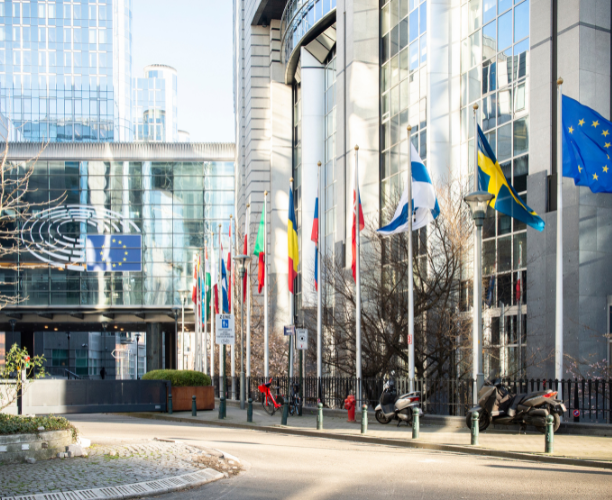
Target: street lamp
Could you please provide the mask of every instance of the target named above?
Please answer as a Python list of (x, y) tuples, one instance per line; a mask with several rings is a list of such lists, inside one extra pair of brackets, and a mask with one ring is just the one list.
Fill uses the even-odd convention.
[(473, 319), (473, 351), (472, 370), (474, 383), (473, 392), (473, 401), (474, 405), (478, 405), (478, 390), (484, 385), (483, 362), (482, 327), (482, 268), (481, 264), (482, 248), (482, 228), (489, 202), (495, 197), (487, 192), (477, 190), (467, 195), (464, 199), (470, 208), (475, 225), (474, 266), (474, 278), (473, 290), (474, 296)]
[(136, 375), (138, 381), (139, 379), (139, 339), (141, 335), (140, 333), (136, 333), (135, 335), (136, 339)]
[[(244, 290), (242, 290), (241, 299), (241, 338), (240, 355), (241, 359), (240, 376), (240, 407), (243, 411), (245, 408), (245, 382), (244, 359)], [(238, 265), (238, 273), (244, 289), (244, 283), (243, 279), (245, 275), (247, 263), (250, 261), (250, 256), (246, 255), (240, 255), (233, 258)]]
[(182, 324), (181, 347), (181, 353), (182, 369), (184, 370), (186, 369), (185, 356), (185, 337), (184, 310), (186, 299), (187, 294), (187, 290), (178, 290), (181, 298), (181, 304)]

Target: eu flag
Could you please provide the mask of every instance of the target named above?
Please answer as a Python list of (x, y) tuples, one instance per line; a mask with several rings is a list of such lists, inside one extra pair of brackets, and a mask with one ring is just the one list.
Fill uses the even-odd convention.
[(111, 234), (113, 235), (86, 235), (86, 253), (87, 271), (92, 272), (99, 271), (122, 272), (130, 271), (135, 272), (142, 271), (142, 261), (141, 257), (142, 239), (141, 235)]
[(572, 177), (578, 186), (587, 186), (595, 193), (604, 192), (608, 193), (612, 192), (612, 165), (609, 154), (612, 142), (612, 123), (604, 118), (597, 112), (573, 99), (564, 95), (562, 99), (563, 149), (563, 176)]

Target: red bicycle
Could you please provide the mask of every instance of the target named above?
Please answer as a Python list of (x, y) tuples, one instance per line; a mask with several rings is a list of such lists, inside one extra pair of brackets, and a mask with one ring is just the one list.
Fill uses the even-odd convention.
[(272, 378), (268, 382), (258, 386), (259, 392), (265, 396), (262, 399), (262, 405), (265, 410), (269, 415), (273, 415), (277, 409), (280, 409), (284, 403), (284, 399), (282, 395), (278, 394), (279, 387), (274, 387), (277, 389), (277, 393), (276, 397), (272, 395), (270, 388), (272, 382)]

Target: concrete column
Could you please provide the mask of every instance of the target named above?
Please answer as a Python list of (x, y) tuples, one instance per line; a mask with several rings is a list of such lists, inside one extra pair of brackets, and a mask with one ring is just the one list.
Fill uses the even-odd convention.
[(300, 183), (301, 191), (302, 211), (301, 218), (302, 226), (300, 246), (301, 250), (302, 280), (302, 295), (303, 307), (316, 307), (316, 295), (314, 287), (314, 244), (310, 242), (318, 184), (318, 167), (317, 162), (325, 162), (325, 73), (324, 66), (304, 48), (301, 48), (300, 60), (301, 68), (302, 116), (302, 166)]
[(163, 351), (162, 346), (162, 338), (161, 325), (158, 323), (146, 323), (146, 370), (149, 371), (162, 369), (163, 365), (162, 360)]

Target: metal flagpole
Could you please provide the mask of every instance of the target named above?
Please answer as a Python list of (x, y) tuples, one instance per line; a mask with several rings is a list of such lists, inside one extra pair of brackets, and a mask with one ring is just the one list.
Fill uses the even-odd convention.
[[(251, 363), (251, 310), (250, 306), (251, 284), (251, 261), (249, 260), (248, 270), (246, 282), (246, 310), (247, 308), (246, 317), (246, 373), (247, 387), (250, 387)], [(246, 240), (246, 255), (250, 255), (249, 235), (250, 231), (250, 217), (251, 213), (250, 202), (247, 206), (247, 210), (246, 215), (247, 219), (245, 224), (246, 232), (245, 236)], [(244, 297), (244, 291), (243, 293), (243, 299)]]
[[(482, 226), (477, 225), (474, 234), (474, 254), (473, 287), (474, 298), (473, 309), (473, 357), (472, 364), (474, 384), (473, 393), (473, 401), (476, 406), (478, 403), (478, 391), (484, 382), (483, 367), (482, 338), (482, 284), (481, 275), (482, 237)], [(473, 104), (474, 133), (474, 191), (479, 192), (478, 171), (478, 125), (477, 116), (478, 104)]]
[[(231, 363), (230, 361), (231, 377), (231, 396), (233, 400), (237, 400), (237, 394), (236, 365), (235, 344), (230, 346), (230, 355)], [(228, 257), (228, 262), (225, 267), (231, 269), (231, 270), (227, 277), (228, 281), (228, 288), (231, 288), (231, 294), (228, 295), (228, 300), (231, 300), (230, 314), (234, 314), (235, 302), (235, 295), (234, 297), (235, 290), (235, 286), (231, 287), (231, 282), (234, 270), (229, 258)], [(231, 235), (232, 221), (232, 215), (230, 215), (230, 220), (229, 222), (230, 230), (229, 251), (232, 252), (232, 239)], [(235, 236), (236, 225), (234, 228), (234, 241), (236, 234)]]
[[(223, 346), (219, 348), (219, 368), (220, 390), (220, 395), (226, 396), (226, 385), (225, 370), (226, 348), (224, 343)], [(219, 306), (220, 313), (223, 313), (223, 308), (222, 271), (222, 261), (221, 240), (222, 224), (219, 224), (219, 265), (218, 284)]]
[(408, 221), (408, 253), (407, 257), (408, 275), (408, 333), (407, 342), (409, 350), (409, 392), (414, 391), (415, 373), (414, 331), (414, 319), (413, 274), (413, 241), (412, 237), (413, 215), (412, 188), (412, 168), (411, 164), (412, 154), (411, 132), (412, 126), (407, 126), (408, 150), (407, 183)]
[(359, 146), (355, 145), (355, 194), (354, 207), (356, 219), (355, 229), (356, 247), (356, 271), (355, 275), (356, 283), (356, 366), (357, 400), (360, 406), (363, 403), (362, 398), (362, 390), (361, 386), (362, 370), (361, 359), (362, 355), (361, 348), (361, 302), (360, 279), (360, 225), (359, 202), (360, 196), (359, 187), (358, 164), (358, 154)]
[[(563, 379), (563, 358), (564, 354), (563, 341), (563, 196), (563, 171), (562, 128), (562, 91), (563, 79), (558, 77), (557, 84), (558, 88), (557, 117), (558, 122), (557, 125), (557, 245), (556, 268), (556, 317), (555, 340), (555, 378), (559, 381)], [(562, 385), (558, 386), (558, 397), (562, 399)]]
[(200, 350), (200, 330), (201, 320), (199, 317), (200, 312), (199, 305), (200, 299), (199, 295), (200, 291), (199, 276), (199, 251), (198, 256), (196, 262), (196, 301), (194, 305), (194, 334), (195, 338), (194, 361), (194, 371), (200, 371), (200, 361), (199, 359), (201, 351)]
[(205, 236), (204, 247), (204, 265), (200, 273), (201, 279), (204, 289), (204, 295), (201, 306), (202, 310), (203, 328), (202, 356), (203, 364), (203, 373), (208, 374), (209, 370), (208, 361), (208, 323), (207, 318), (208, 316), (206, 308), (206, 299), (208, 296), (206, 289), (206, 264), (207, 260), (206, 239)]
[(269, 340), (268, 317), (268, 259), (267, 236), (267, 201), (268, 191), (264, 191), (264, 214), (263, 212), (264, 219), (264, 375), (267, 379), (269, 375)]
[[(213, 274), (213, 269), (212, 265), (210, 266), (211, 272), (211, 282), (210, 293), (211, 295), (209, 303), (210, 305), (210, 314), (211, 320), (210, 322), (211, 326), (210, 333), (211, 331), (210, 340), (210, 369), (211, 381), (215, 374), (215, 358), (214, 354), (215, 348), (215, 328), (214, 297), (213, 282), (212, 278)], [(210, 248), (211, 252), (210, 255), (212, 260), (214, 249), (214, 233), (215, 232), (211, 231)]]
[[(289, 368), (288, 372), (289, 378), (293, 378), (293, 344), (292, 339), (293, 335), (289, 335), (289, 347), (288, 360)], [(294, 304), (295, 293), (294, 293), (290, 292), (290, 325), (295, 326), (295, 302)], [(290, 180), (290, 189), (293, 194), (293, 177)], [(295, 292), (295, 279), (293, 279), (293, 283), (294, 291)], [(293, 230), (297, 230), (294, 227)], [(289, 388), (291, 381), (288, 387)]]
[(323, 191), (322, 185), (323, 183), (323, 172), (321, 166), (321, 162), (318, 162), (319, 184), (319, 203), (318, 212), (319, 223), (317, 239), (317, 256), (318, 260), (317, 279), (318, 286), (317, 295), (317, 367), (316, 365), (317, 373), (318, 395), (319, 402), (322, 398), (321, 382), (322, 372), (322, 286), (321, 273), (322, 263), (322, 234), (324, 215), (322, 199)]
[(517, 273), (518, 296), (519, 295), (517, 303), (518, 308), (517, 321), (517, 335), (518, 353), (517, 357), (518, 365), (518, 376), (519, 380), (522, 379), (523, 372), (522, 371), (522, 292), (523, 292), (521, 270), (522, 266), (522, 243), (519, 243), (519, 261)]

